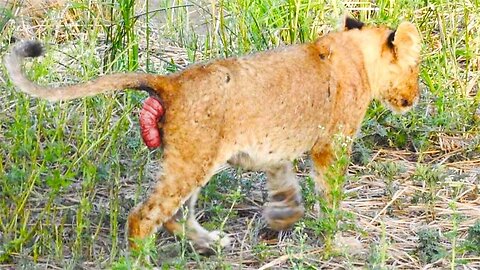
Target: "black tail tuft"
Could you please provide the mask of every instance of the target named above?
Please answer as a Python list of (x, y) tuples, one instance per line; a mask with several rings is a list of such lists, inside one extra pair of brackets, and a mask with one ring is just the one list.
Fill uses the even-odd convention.
[(16, 46), (15, 49), (15, 53), (23, 57), (37, 57), (42, 55), (43, 53), (43, 48), (40, 42), (36, 41), (24, 41)]

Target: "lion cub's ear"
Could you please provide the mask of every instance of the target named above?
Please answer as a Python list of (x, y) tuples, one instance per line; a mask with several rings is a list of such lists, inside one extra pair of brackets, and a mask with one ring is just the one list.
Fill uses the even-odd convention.
[(360, 21), (355, 19), (345, 15), (343, 25), (344, 30), (348, 30), (357, 29), (361, 30), (364, 25), (365, 25), (364, 23)]
[(409, 22), (402, 22), (395, 31), (390, 34), (387, 41), (388, 45), (393, 49), (397, 59), (397, 61), (402, 63), (408, 66), (414, 66), (418, 64), (420, 56), (421, 44), (421, 38), (416, 26)]

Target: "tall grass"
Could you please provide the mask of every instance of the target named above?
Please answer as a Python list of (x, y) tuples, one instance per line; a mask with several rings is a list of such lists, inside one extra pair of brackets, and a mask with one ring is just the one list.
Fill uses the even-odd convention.
[[(319, 236), (326, 231), (318, 222), (309, 222), (310, 216), (292, 231), (275, 234), (265, 229), (260, 220), (264, 175), (230, 170), (216, 177), (201, 196), (199, 217), (210, 228), (222, 227), (236, 238), (234, 248), (209, 259), (203, 259), (190, 251), (185, 241), (177, 242), (163, 232), (144, 252), (151, 255), (157, 248), (160, 256), (152, 256), (151, 266), (207, 268), (257, 268), (269, 263), (284, 268), (347, 265), (406, 265), (415, 268), (421, 265), (414, 231), (406, 236), (396, 227), (403, 222), (431, 222), (452, 237), (442, 238), (447, 250), (441, 266), (453, 267), (460, 263), (480, 268), (480, 260), (461, 246), (471, 219), (480, 218), (465, 203), (466, 198), (478, 198), (478, 166), (480, 158), (479, 117), (476, 111), (480, 104), (479, 77), (480, 33), (480, 4), (476, 1), (392, 1), (360, 2), (292, 0), (244, 0), (203, 2), (183, 0), (146, 1), (147, 6), (131, 0), (93, 1), (79, 0), (30, 18), (27, 9), (12, 4), (0, 9), (0, 45), (2, 58), (13, 37), (39, 39), (47, 43), (47, 55), (40, 60), (26, 65), (29, 76), (40, 83), (55, 85), (84, 81), (105, 73), (120, 71), (143, 71), (166, 73), (179, 70), (193, 62), (240, 55), (290, 44), (311, 41), (334, 28), (346, 9), (367, 22), (396, 26), (401, 20), (410, 20), (418, 26), (423, 36), (423, 57), (421, 73), (422, 98), (414, 111), (402, 116), (393, 115), (378, 103), (372, 104), (355, 148), (363, 156), (364, 164), (353, 164), (350, 170), (357, 182), (342, 178), (338, 186), (347, 185), (345, 193), (336, 190), (338, 197), (335, 210), (347, 208), (358, 224), (352, 227), (330, 219), (333, 233), (349, 233), (371, 246), (378, 245), (367, 258), (336, 252), (334, 258), (327, 260), (322, 257), (324, 244)], [(148, 151), (139, 137), (137, 115), (145, 94), (134, 92), (112, 94), (53, 104), (17, 93), (6, 76), (1, 65), (0, 90), (0, 267), (27, 268), (45, 268), (51, 265), (62, 268), (132, 268), (139, 262), (127, 254), (123, 233), (128, 211), (143, 198), (155, 179), (153, 175), (162, 151)], [(369, 169), (377, 170), (376, 159), (392, 151), (389, 162), (403, 162), (406, 170), (389, 176), (387, 181), (379, 174), (371, 174)], [(410, 201), (397, 193), (403, 190), (392, 186), (391, 194), (375, 193), (384, 182), (405, 185), (407, 195), (433, 199), (426, 201)], [(430, 168), (438, 163), (447, 168), (442, 180), (428, 181), (416, 166)], [(308, 174), (308, 163), (301, 158), (295, 162), (300, 177)], [(349, 206), (369, 200), (373, 213)], [(438, 210), (444, 203), (458, 206), (447, 212)], [(435, 222), (423, 214), (435, 211)], [(462, 174), (472, 174), (477, 180), (469, 180)], [(418, 214), (409, 217), (406, 208)], [(391, 211), (383, 211), (384, 205), (391, 206)], [(8, 19), (18, 15), (17, 22)], [(453, 226), (450, 218), (456, 216)]]

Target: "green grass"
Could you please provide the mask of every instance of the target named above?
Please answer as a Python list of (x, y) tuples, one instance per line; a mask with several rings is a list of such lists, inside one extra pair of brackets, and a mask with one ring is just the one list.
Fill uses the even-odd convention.
[[(311, 214), (316, 199), (312, 191), (309, 162), (304, 156), (294, 164), (302, 183), (307, 214), (292, 230), (275, 234), (267, 229), (261, 218), (261, 207), (265, 198), (263, 174), (231, 170), (221, 173), (205, 188), (199, 202), (199, 219), (209, 228), (221, 228), (235, 239), (233, 248), (210, 258), (204, 258), (192, 252), (187, 241), (160, 232), (146, 245), (140, 256), (130, 256), (126, 249), (124, 227), (129, 210), (143, 199), (152, 185), (161, 150), (149, 151), (143, 144), (139, 134), (138, 113), (146, 94), (130, 91), (53, 104), (26, 96), (16, 91), (7, 78), (1, 64), (0, 89), (0, 268), (102, 268), (131, 269), (141, 264), (152, 267), (218, 269), (255, 269), (267, 265), (287, 269), (309, 269), (360, 266), (373, 269), (420, 268), (428, 262), (439, 268), (454, 268), (463, 264), (473, 269), (480, 268), (478, 253), (478, 193), (480, 182), (480, 116), (477, 111), (480, 105), (479, 76), (480, 56), (480, 3), (476, 1), (378, 1), (374, 4), (336, 1), (278, 0), (246, 0), (220, 1), (214, 6), (208, 1), (152, 0), (148, 7), (130, 0), (94, 1), (77, 0), (64, 7), (50, 9), (38, 18), (11, 2), (0, 8), (0, 57), (4, 55), (13, 36), (37, 38), (47, 44), (47, 54), (40, 61), (27, 64), (29, 77), (42, 83), (54, 85), (84, 81), (105, 73), (134, 70), (165, 74), (179, 70), (194, 62), (249, 53), (288, 44), (311, 41), (320, 35), (333, 30), (347, 8), (363, 21), (396, 26), (402, 20), (412, 21), (418, 26), (423, 38), (421, 78), (422, 98), (413, 111), (401, 116), (395, 115), (376, 102), (371, 105), (355, 146), (347, 177), (335, 175), (331, 181), (337, 181), (337, 203), (330, 219), (319, 221)], [(361, 252), (344, 251), (332, 253), (332, 258), (325, 259), (325, 233), (334, 239), (335, 233), (359, 240)], [(418, 231), (424, 225), (435, 230)], [(18, 14), (17, 23), (8, 19)], [(440, 240), (438, 246), (428, 239)]]

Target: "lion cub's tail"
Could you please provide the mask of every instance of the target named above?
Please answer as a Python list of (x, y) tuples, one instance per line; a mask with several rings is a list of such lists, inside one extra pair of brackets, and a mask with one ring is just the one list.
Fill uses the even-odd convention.
[(152, 74), (130, 73), (121, 73), (106, 75), (85, 83), (69, 86), (54, 88), (41, 86), (28, 79), (22, 70), (22, 63), (25, 57), (37, 57), (43, 54), (43, 50), (42, 46), (39, 42), (33, 41), (25, 41), (13, 47), (10, 53), (5, 56), (5, 65), (12, 81), (20, 90), (33, 96), (43, 98), (52, 101), (67, 100), (94, 95), (111, 90), (135, 89), (158, 93), (165, 83), (166, 77)]

